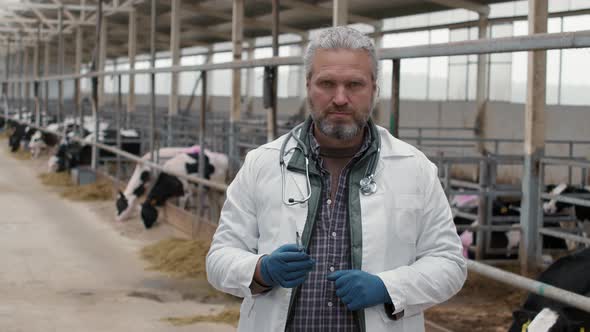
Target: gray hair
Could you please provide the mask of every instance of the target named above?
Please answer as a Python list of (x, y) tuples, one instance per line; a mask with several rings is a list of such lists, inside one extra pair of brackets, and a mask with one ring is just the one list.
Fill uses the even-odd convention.
[(332, 27), (322, 31), (314, 38), (310, 41), (303, 55), (303, 62), (306, 73), (306, 77), (309, 78), (311, 74), (313, 58), (317, 49), (343, 49), (364, 50), (369, 54), (373, 68), (373, 80), (378, 80), (379, 64), (375, 47), (371, 39), (356, 29), (344, 26), (338, 26), (336, 27)]

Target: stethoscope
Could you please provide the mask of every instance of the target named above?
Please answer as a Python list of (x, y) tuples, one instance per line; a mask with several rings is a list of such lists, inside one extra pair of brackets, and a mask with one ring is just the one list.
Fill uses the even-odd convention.
[[(296, 135), (297, 131), (302, 128), (303, 124), (300, 124), (294, 128), (288, 133), (287, 137), (283, 142), (281, 146), (279, 160), (281, 171), (282, 199), (284, 204), (290, 206), (307, 202), (311, 197), (311, 186), (309, 172), (309, 153), (307, 148), (303, 141)], [(286, 199), (286, 184), (285, 175), (287, 166), (284, 160), (284, 156), (298, 149), (303, 153), (305, 160), (306, 193), (301, 199), (290, 198)], [(374, 194), (377, 190), (377, 185), (375, 181), (375, 171), (381, 148), (380, 143), (375, 157), (374, 155), (369, 162), (365, 176), (360, 181), (360, 190), (363, 195), (368, 196)], [(286, 145), (292, 137), (297, 142), (296, 146), (291, 148), (286, 151)]]

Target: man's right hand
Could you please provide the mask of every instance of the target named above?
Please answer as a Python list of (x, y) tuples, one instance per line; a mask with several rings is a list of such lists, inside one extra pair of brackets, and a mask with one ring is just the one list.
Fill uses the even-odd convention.
[(315, 261), (307, 254), (299, 249), (296, 244), (287, 244), (278, 248), (269, 255), (263, 256), (260, 261), (260, 270), (263, 283), (269, 286), (274, 286), (278, 285), (284, 288), (293, 288), (298, 286), (304, 282), (308, 273), (312, 270), (315, 265)]

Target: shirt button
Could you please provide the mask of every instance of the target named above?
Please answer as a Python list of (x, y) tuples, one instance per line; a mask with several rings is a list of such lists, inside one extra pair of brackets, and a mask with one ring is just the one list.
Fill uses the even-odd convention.
[(338, 236), (337, 235), (337, 233), (336, 232), (332, 232), (331, 236), (332, 235), (334, 237)]
[(336, 271), (334, 270), (336, 269), (332, 266), (328, 269), (332, 272)]
[(329, 303), (328, 301), (328, 307), (332, 307), (333, 305), (334, 304), (330, 301)]
[(332, 203), (332, 201), (333, 200), (329, 199), (326, 201), (327, 205), (331, 205)]

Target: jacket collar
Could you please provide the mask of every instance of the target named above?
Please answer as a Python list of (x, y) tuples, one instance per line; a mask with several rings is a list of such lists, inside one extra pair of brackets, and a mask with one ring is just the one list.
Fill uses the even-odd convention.
[[(392, 136), (385, 128), (375, 125), (373, 120), (369, 117), (368, 126), (371, 136), (371, 144), (362, 159), (371, 155), (377, 152), (380, 145), (380, 158), (399, 157), (410, 157), (415, 155), (415, 150), (409, 145)], [(295, 171), (305, 172), (305, 157), (303, 153), (300, 149), (295, 149), (288, 163), (288, 169)], [(309, 116), (297, 132), (293, 133), (299, 137), (304, 144), (309, 154), (311, 148), (308, 133), (313, 120)], [(311, 174), (321, 174), (311, 162), (309, 166)], [(271, 143), (270, 147), (281, 148), (282, 140), (276, 144)], [(295, 144), (293, 139), (293, 144), (288, 144), (287, 146), (294, 146)], [(282, 139), (288, 139), (288, 136), (284, 138)]]

